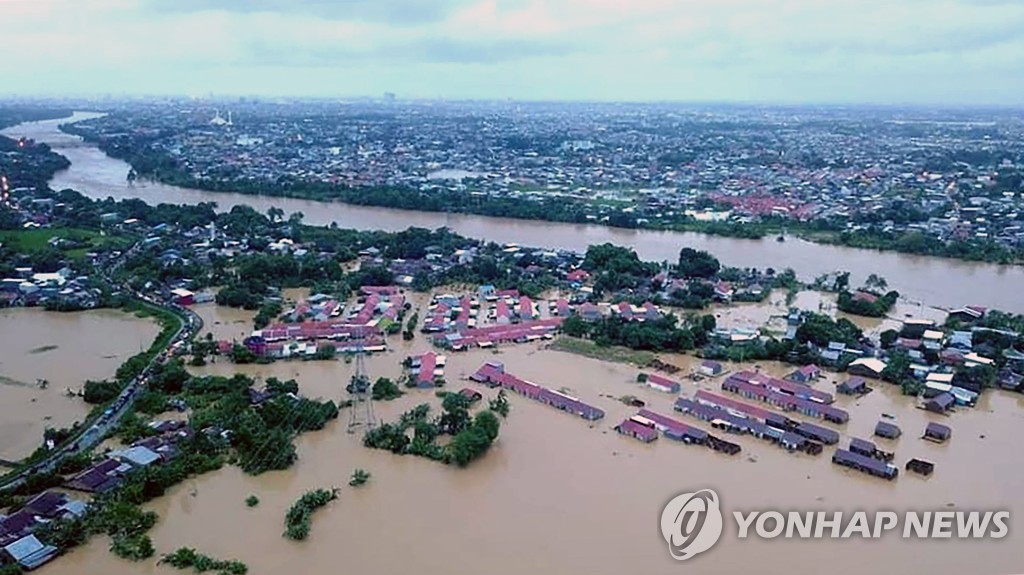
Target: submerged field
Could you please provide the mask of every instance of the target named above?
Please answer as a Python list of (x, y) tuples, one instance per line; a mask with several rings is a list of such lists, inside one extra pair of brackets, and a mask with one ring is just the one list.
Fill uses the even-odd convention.
[(98, 380), (112, 377), (119, 365), (129, 357), (148, 347), (157, 334), (159, 327), (152, 321), (109, 310), (67, 313), (49, 312), (38, 309), (7, 309), (0, 311), (0, 402), (0, 458), (14, 460), (30, 455), (42, 442), (44, 429), (66, 427), (84, 419), (90, 407), (77, 397), (68, 397), (68, 391), (78, 392), (87, 380)]

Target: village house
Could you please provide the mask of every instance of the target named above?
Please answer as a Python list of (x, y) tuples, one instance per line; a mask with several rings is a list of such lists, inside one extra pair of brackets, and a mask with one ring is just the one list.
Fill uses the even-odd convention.
[(930, 399), (927, 400), (924, 405), (925, 410), (935, 413), (946, 413), (955, 403), (955, 398), (951, 393), (943, 392)]
[(700, 374), (705, 376), (712, 377), (722, 374), (724, 369), (723, 365), (719, 362), (711, 360), (703, 360), (698, 369)]
[(425, 389), (435, 387), (437, 379), (443, 379), (444, 375), (446, 360), (446, 356), (440, 355), (432, 351), (421, 354), (409, 358), (410, 373), (415, 379), (416, 387)]
[(838, 385), (836, 389), (838, 393), (846, 395), (862, 395), (868, 393), (870, 390), (865, 379), (859, 376), (852, 376), (846, 381)]
[(658, 438), (658, 432), (654, 427), (654, 423), (648, 419), (638, 416), (633, 416), (618, 424), (615, 428), (618, 433), (632, 437), (646, 443), (652, 442)]
[(926, 426), (923, 436), (923, 438), (935, 442), (942, 443), (950, 439), (952, 434), (951, 428), (947, 426), (934, 422), (929, 422)]
[(641, 374), (639, 377), (643, 379), (648, 386), (655, 390), (667, 393), (672, 393), (676, 394), (680, 392), (681, 386), (679, 383), (662, 376), (655, 374)]
[(850, 375), (880, 379), (886, 366), (885, 362), (876, 358), (859, 358), (849, 364), (847, 371)]
[(874, 435), (888, 439), (898, 439), (901, 435), (901, 430), (897, 425), (884, 421), (880, 421), (875, 424)]
[(821, 377), (821, 369), (815, 365), (805, 365), (787, 376), (788, 379), (801, 383), (808, 383)]

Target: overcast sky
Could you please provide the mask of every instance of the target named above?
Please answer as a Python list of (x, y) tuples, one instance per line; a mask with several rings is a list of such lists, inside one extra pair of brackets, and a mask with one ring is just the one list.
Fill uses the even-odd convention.
[(388, 90), (401, 97), (558, 100), (663, 100), (708, 101), (1024, 104), (1024, 0), (171, 0), (0, 0), (0, 94), (129, 94), (377, 96)]

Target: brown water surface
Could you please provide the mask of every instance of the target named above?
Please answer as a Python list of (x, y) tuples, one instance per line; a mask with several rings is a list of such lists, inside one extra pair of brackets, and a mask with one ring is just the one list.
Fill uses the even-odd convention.
[[(152, 505), (162, 518), (152, 534), (158, 550), (165, 553), (185, 544), (216, 556), (242, 559), (254, 574), (359, 572), (443, 574), (469, 571), (492, 574), (553, 573), (676, 573), (683, 569), (725, 574), (755, 571), (768, 574), (820, 572), (814, 565), (828, 563), (833, 574), (991, 574), (1019, 572), (1024, 564), (1024, 549), (1015, 530), (1003, 541), (854, 541), (734, 540), (730, 526), (716, 548), (683, 566), (670, 558), (657, 526), (661, 506), (674, 494), (699, 487), (716, 488), (727, 511), (765, 508), (846, 510), (1007, 508), (1022, 513), (1018, 478), (1024, 459), (1015, 445), (1023, 422), (1020, 397), (999, 392), (988, 394), (976, 409), (964, 409), (949, 418), (928, 415), (884, 383), (862, 399), (840, 397), (837, 402), (853, 415), (843, 434), (868, 437), (882, 413), (893, 414), (905, 437), (882, 447), (897, 450), (899, 463), (915, 456), (937, 462), (937, 471), (929, 480), (907, 475), (892, 484), (834, 467), (827, 456), (796, 456), (751, 438), (742, 438), (743, 454), (732, 458), (663, 439), (647, 446), (617, 435), (610, 427), (635, 411), (612, 398), (632, 393), (656, 410), (670, 414), (673, 397), (636, 385), (634, 367), (586, 359), (528, 344), (494, 353), (479, 351), (449, 356), (448, 381), (452, 390), (468, 384), (457, 379), (489, 359), (503, 360), (512, 372), (554, 388), (564, 388), (608, 411), (607, 419), (593, 424), (515, 396), (513, 409), (493, 450), (466, 470), (452, 469), (433, 462), (362, 448), (359, 434), (346, 434), (346, 415), (325, 430), (299, 439), (300, 462), (292, 469), (250, 478), (233, 467), (189, 481)], [(280, 362), (266, 366), (233, 366), (223, 363), (196, 369), (200, 373), (247, 373), (259, 377), (298, 377), (304, 394), (339, 398), (353, 366), (340, 360), (332, 362)], [(168, 572), (149, 563), (133, 564), (114, 558), (100, 539), (43, 569), (45, 575), (92, 573), (118, 574)], [(342, 497), (315, 517), (311, 539), (299, 544), (281, 538), (284, 511), (305, 489), (342, 485)], [(432, 392), (416, 390), (395, 402), (376, 404), (376, 415), (387, 421), (418, 402), (438, 403)], [(934, 418), (953, 425), (954, 439), (945, 446), (917, 439), (925, 423)], [(371, 376), (399, 376), (400, 353), (372, 357), (367, 363)], [(353, 468), (369, 469), (374, 479), (360, 490), (345, 485)], [(261, 505), (251, 510), (242, 502), (251, 493), (260, 497)], [(666, 358), (688, 369), (694, 360), (686, 355)], [(787, 367), (769, 363), (760, 368), (782, 374)], [(418, 339), (409, 349), (423, 351), (427, 345)], [(683, 394), (692, 394), (696, 384), (686, 381)], [(715, 380), (699, 384), (715, 388)]]
[[(79, 391), (87, 380), (100, 380), (113, 376), (118, 366), (131, 356), (149, 347), (159, 330), (154, 322), (111, 310), (103, 310), (68, 313), (47, 312), (40, 309), (15, 308), (0, 310), (0, 398), (0, 459), (19, 459), (28, 455), (40, 445), (45, 427), (65, 427), (84, 419), (90, 407), (77, 397), (68, 397), (67, 390)], [(48, 382), (44, 390), (37, 382), (42, 379)]]

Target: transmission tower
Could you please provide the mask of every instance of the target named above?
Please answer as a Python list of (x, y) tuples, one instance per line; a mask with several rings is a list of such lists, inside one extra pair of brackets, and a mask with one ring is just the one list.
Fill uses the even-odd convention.
[(371, 396), (371, 385), (370, 380), (366, 372), (363, 347), (359, 346), (355, 352), (355, 371), (347, 388), (350, 398), (348, 433), (354, 433), (359, 427), (372, 428), (375, 424)]

